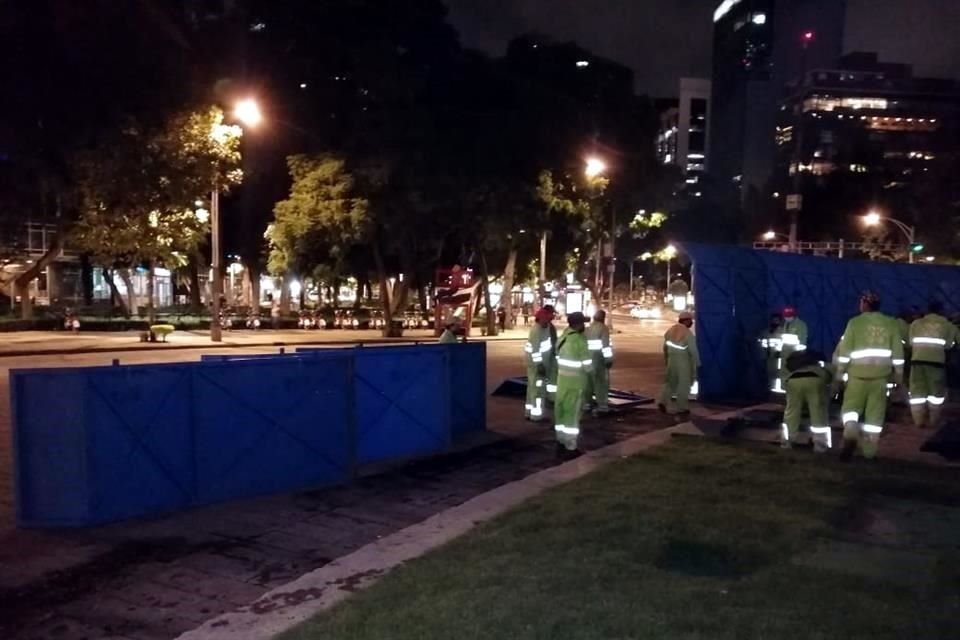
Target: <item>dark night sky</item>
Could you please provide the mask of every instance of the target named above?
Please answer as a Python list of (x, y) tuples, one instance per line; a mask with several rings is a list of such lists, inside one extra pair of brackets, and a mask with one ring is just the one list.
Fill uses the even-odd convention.
[[(635, 70), (637, 92), (660, 96), (676, 95), (677, 80), (683, 76), (709, 76), (712, 32), (712, 12), (720, 0), (446, 0), (451, 12), (451, 20), (460, 32), (464, 45), (501, 55), (511, 37), (527, 31), (538, 31), (561, 40), (574, 40), (599, 55), (619, 61)], [(848, 0), (847, 50), (877, 50), (885, 61), (914, 63), (918, 75), (960, 76), (960, 0)]]

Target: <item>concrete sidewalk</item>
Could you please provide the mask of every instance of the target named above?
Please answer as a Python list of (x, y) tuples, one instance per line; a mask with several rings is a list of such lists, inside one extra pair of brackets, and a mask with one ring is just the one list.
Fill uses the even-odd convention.
[[(516, 400), (495, 398), (490, 401), (492, 441), (467, 443), (473, 448), (432, 459), (411, 463), (349, 485), (218, 505), (148, 521), (132, 522), (88, 530), (55, 532), (11, 531), (0, 535), (0, 637), (5, 640), (106, 639), (166, 640), (195, 628), (211, 618), (250, 603), (271, 590), (380, 539), (488, 491), (558, 464), (549, 424), (532, 425), (516, 418), (522, 409)], [(649, 409), (622, 418), (588, 422), (584, 447), (593, 450), (674, 424), (671, 419)]]
[[(308, 345), (367, 344), (390, 344), (410, 342), (435, 342), (436, 338), (431, 330), (406, 330), (402, 338), (383, 338), (377, 330), (325, 330), (321, 331), (289, 330), (228, 331), (223, 333), (223, 342), (211, 343), (208, 331), (185, 332), (180, 330), (169, 335), (166, 343), (142, 343), (137, 331), (119, 332), (22, 332), (0, 333), (0, 357), (77, 354), (113, 351), (117, 352), (250, 347), (292, 347)], [(518, 340), (527, 338), (527, 329), (515, 329), (494, 337), (474, 336), (469, 340)]]

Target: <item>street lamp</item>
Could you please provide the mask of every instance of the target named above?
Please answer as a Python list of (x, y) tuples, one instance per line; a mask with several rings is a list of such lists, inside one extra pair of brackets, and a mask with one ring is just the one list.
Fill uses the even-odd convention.
[(670, 244), (665, 248), (663, 253), (666, 257), (667, 271), (667, 275), (666, 286), (668, 295), (671, 283), (671, 260), (676, 256), (677, 252), (675, 245)]
[[(210, 219), (211, 229), (211, 244), (213, 277), (211, 283), (211, 312), (210, 335), (212, 342), (222, 342), (222, 328), (220, 324), (221, 299), (221, 252), (220, 248), (221, 238), (219, 198), (219, 185), (215, 179), (211, 193)], [(252, 128), (257, 126), (262, 120), (262, 114), (256, 101), (250, 97), (236, 103), (233, 112), (234, 117), (242, 124)], [(210, 134), (214, 140), (223, 143), (233, 128), (219, 123)]]
[(915, 227), (898, 220), (885, 216), (874, 210), (867, 213), (863, 218), (864, 224), (869, 227), (878, 226), (884, 221), (888, 222), (894, 225), (904, 234), (907, 239), (908, 245), (908, 262), (912, 265), (915, 261), (915, 251), (922, 251), (922, 246), (917, 245), (915, 241), (916, 231)]
[(606, 164), (602, 159), (595, 157), (590, 157), (586, 159), (585, 176), (592, 179), (597, 177), (606, 172), (607, 168)]
[(789, 239), (789, 235), (778, 233), (772, 230), (769, 230), (763, 234), (762, 238), (767, 241), (773, 241), (778, 237), (782, 238)]

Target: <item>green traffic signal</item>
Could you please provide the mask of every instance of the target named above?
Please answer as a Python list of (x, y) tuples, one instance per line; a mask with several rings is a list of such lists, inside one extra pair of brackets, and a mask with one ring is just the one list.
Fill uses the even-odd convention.
[(924, 245), (920, 243), (913, 243), (910, 248), (911, 252), (916, 253), (922, 252), (924, 249)]

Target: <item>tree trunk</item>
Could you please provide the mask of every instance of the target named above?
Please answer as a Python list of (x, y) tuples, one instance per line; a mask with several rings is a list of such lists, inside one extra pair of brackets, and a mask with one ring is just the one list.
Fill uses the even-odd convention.
[(200, 283), (200, 256), (196, 253), (190, 257), (188, 264), (188, 270), (190, 297), (190, 309), (192, 313), (199, 314), (203, 311), (203, 301)]
[(117, 272), (125, 286), (128, 298), (127, 306), (131, 313), (138, 313), (138, 309), (136, 304), (136, 299), (132, 279), (128, 269), (119, 269)]
[(83, 254), (80, 259), (81, 269), (81, 281), (83, 301), (84, 306), (90, 307), (93, 303), (93, 271), (89, 256)]
[(29, 293), (30, 284), (45, 270), (47, 266), (55, 261), (62, 251), (62, 233), (58, 233), (46, 253), (29, 268), (14, 279), (15, 291), (22, 297), (21, 314), (23, 319), (33, 319), (33, 302), (30, 298)]
[(250, 305), (255, 313), (260, 310), (261, 296), (261, 273), (258, 265), (252, 263), (246, 267), (249, 275), (250, 287)]
[(147, 319), (148, 325), (152, 325), (156, 323), (155, 293), (155, 272), (154, 261), (150, 260), (148, 264), (147, 277), (147, 286), (146, 290), (147, 300), (146, 308), (147, 310)]
[(103, 270), (105, 280), (106, 280), (111, 292), (111, 298), (110, 303), (111, 309), (119, 306), (125, 318), (130, 318), (130, 311), (129, 307), (124, 300), (117, 287), (114, 278), (114, 271), (106, 269)]
[(288, 315), (290, 312), (291, 303), (290, 286), (289, 286), (292, 281), (292, 276), (289, 272), (285, 272), (281, 279), (280, 309), (281, 315)]
[(497, 320), (496, 315), (493, 310), (489, 288), (489, 272), (485, 251), (480, 251), (480, 257), (483, 298), (484, 305), (486, 312), (487, 336), (493, 336), (497, 335)]
[(514, 329), (514, 322), (513, 309), (512, 290), (514, 283), (518, 252), (515, 246), (511, 246), (504, 270), (504, 274), (503, 291), (501, 297), (501, 303), (505, 312), (505, 327), (508, 329)]

